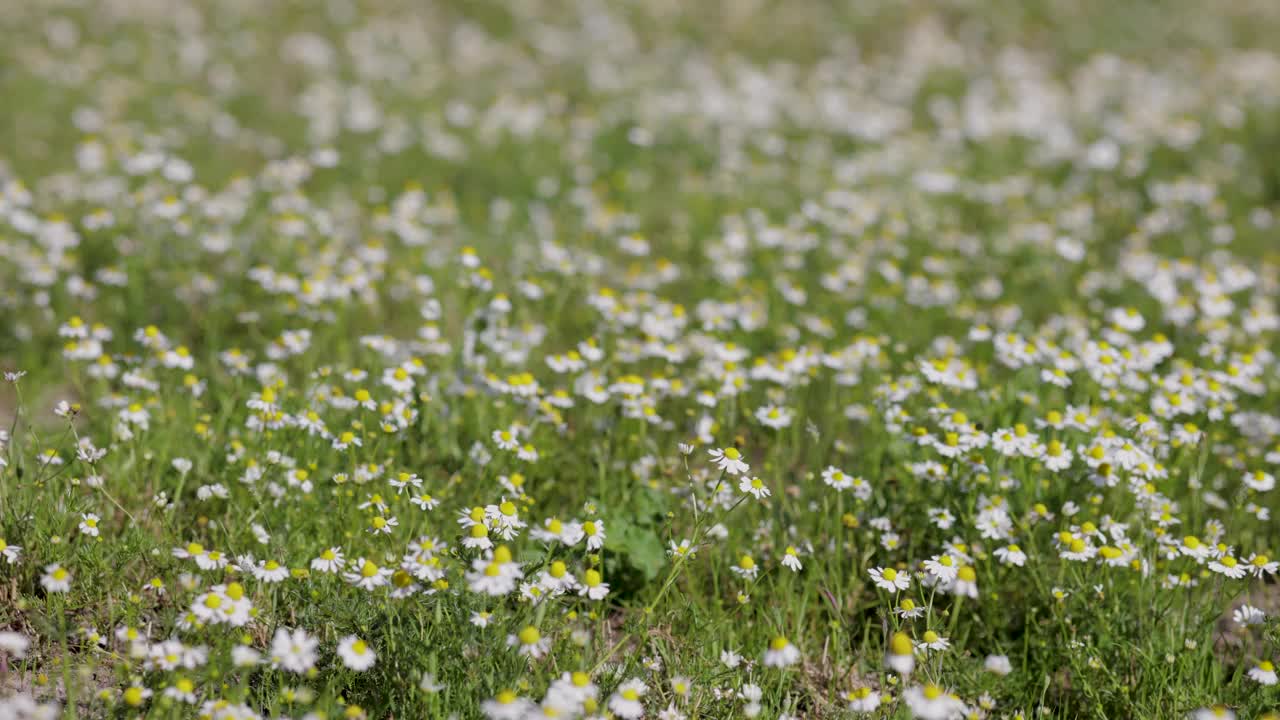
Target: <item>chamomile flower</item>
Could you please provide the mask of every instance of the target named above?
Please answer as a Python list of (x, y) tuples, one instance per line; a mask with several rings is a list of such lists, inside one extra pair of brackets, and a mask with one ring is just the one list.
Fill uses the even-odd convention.
[(763, 481), (756, 477), (748, 477), (744, 475), (740, 478), (738, 486), (740, 492), (742, 492), (756, 499), (763, 499), (770, 496), (770, 491)]
[(53, 563), (44, 567), (44, 573), (40, 579), (40, 583), (45, 590), (50, 593), (65, 593), (69, 591), (71, 587), (72, 575), (68, 570), (57, 563)]
[(774, 405), (765, 405), (758, 408), (755, 412), (755, 416), (756, 420), (767, 427), (778, 430), (788, 427), (791, 423), (793, 418), (792, 412), (786, 408), (779, 407)]
[(362, 672), (372, 667), (376, 661), (376, 652), (363, 640), (354, 635), (350, 635), (343, 638), (339, 643), (337, 650), (338, 655), (345, 667), (358, 672)]
[(746, 474), (749, 470), (749, 466), (743, 459), (738, 449), (731, 447), (711, 449), (709, 453), (713, 461), (718, 468), (730, 475), (736, 476)]
[(270, 657), (272, 665), (292, 673), (301, 674), (305, 673), (314, 667), (318, 659), (317, 650), (320, 642), (301, 628), (293, 629), (282, 627), (277, 629), (273, 638), (270, 651)]
[(796, 663), (800, 660), (800, 651), (784, 637), (779, 635), (773, 638), (763, 656), (763, 664), (767, 667), (787, 667)]
[(21, 557), (23, 549), (21, 546), (9, 544), (4, 539), (0, 538), (0, 557), (11, 565), (17, 565)]
[(803, 568), (799, 555), (799, 551), (793, 546), (789, 546), (785, 549), (781, 563), (782, 565), (793, 572), (798, 572)]
[(903, 693), (902, 698), (910, 710), (913, 717), (919, 720), (950, 720), (962, 716), (965, 710), (964, 704), (959, 700), (935, 684), (928, 684), (923, 686), (913, 686), (906, 689)]
[(1268, 660), (1263, 660), (1247, 671), (1247, 676), (1252, 680), (1262, 685), (1267, 686), (1275, 685), (1279, 681), (1274, 664)]
[(926, 608), (918, 605), (910, 598), (902, 598), (893, 612), (899, 617), (905, 619), (914, 619), (922, 616), (926, 613)]
[(587, 569), (581, 576), (582, 580), (577, 594), (585, 596), (592, 600), (603, 600), (608, 594), (610, 589), (609, 584), (603, 581), (599, 572), (594, 569)]
[(535, 710), (536, 706), (532, 701), (518, 696), (514, 691), (504, 690), (491, 699), (486, 700), (481, 703), (481, 710), (488, 720), (523, 720), (531, 715)]
[(1232, 579), (1240, 579), (1249, 574), (1249, 567), (1241, 563), (1234, 557), (1230, 555), (1223, 555), (1223, 556), (1208, 563), (1208, 568), (1212, 571)]
[(606, 536), (604, 522), (599, 519), (595, 519), (582, 522), (580, 527), (583, 536), (586, 540), (587, 549), (591, 551), (596, 551), (603, 547)]
[(1027, 561), (1027, 556), (1018, 545), (1012, 544), (996, 549), (993, 553), (1002, 564), (1019, 567), (1023, 567)]
[(632, 678), (623, 682), (608, 700), (608, 709), (617, 716), (626, 720), (632, 720), (642, 717), (644, 713), (644, 707), (641, 699), (648, 691), (647, 685), (641, 680), (637, 678)]
[(986, 656), (984, 663), (984, 669), (998, 676), (1005, 676), (1012, 672), (1012, 666), (1007, 656), (1003, 655), (993, 655)]
[(267, 583), (274, 583), (281, 582), (288, 578), (290, 573), (288, 568), (273, 560), (260, 561), (252, 567), (252, 573), (255, 579)]
[(1260, 625), (1266, 622), (1266, 614), (1260, 609), (1250, 605), (1245, 604), (1235, 610), (1232, 615), (1233, 621), (1238, 625), (1244, 627)]
[(319, 556), (311, 560), (310, 565), (311, 569), (320, 572), (335, 574), (340, 572), (345, 565), (345, 558), (341, 548), (336, 546), (324, 549)]
[(536, 627), (531, 625), (525, 627), (516, 634), (508, 636), (507, 641), (508, 646), (515, 647), (520, 655), (536, 660), (546, 655), (550, 648), (551, 644), (549, 639), (544, 637)]
[(848, 703), (848, 709), (853, 712), (858, 713), (871, 713), (878, 709), (882, 701), (881, 694), (869, 687), (863, 686), (845, 694), (845, 698)]
[(923, 634), (915, 646), (916, 650), (926, 655), (932, 652), (941, 652), (950, 648), (950, 643), (948, 639), (939, 635), (938, 633), (932, 630), (927, 630)]
[(915, 666), (915, 645), (909, 636), (901, 631), (891, 637), (886, 652), (885, 663), (888, 668), (894, 672), (905, 677), (911, 674)]
[(911, 580), (910, 575), (904, 572), (900, 572), (893, 568), (872, 568), (868, 572), (876, 586), (890, 592), (896, 592), (909, 589)]
[(389, 568), (379, 566), (370, 560), (360, 557), (349, 564), (349, 570), (343, 573), (344, 580), (365, 590), (371, 591), (388, 583), (393, 571)]
[(98, 537), (100, 533), (99, 526), (100, 517), (94, 513), (83, 513), (81, 522), (78, 527), (80, 533), (93, 537)]
[(929, 577), (944, 584), (948, 584), (955, 580), (958, 572), (958, 567), (953, 557), (949, 553), (932, 557), (928, 560), (924, 561), (923, 566), (928, 576)]

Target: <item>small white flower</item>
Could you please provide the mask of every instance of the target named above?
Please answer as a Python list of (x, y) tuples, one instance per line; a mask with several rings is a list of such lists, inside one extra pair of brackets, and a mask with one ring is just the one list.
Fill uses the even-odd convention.
[(372, 648), (363, 640), (351, 634), (340, 641), (337, 652), (343, 663), (348, 668), (360, 672), (367, 670), (375, 664), (376, 654)]

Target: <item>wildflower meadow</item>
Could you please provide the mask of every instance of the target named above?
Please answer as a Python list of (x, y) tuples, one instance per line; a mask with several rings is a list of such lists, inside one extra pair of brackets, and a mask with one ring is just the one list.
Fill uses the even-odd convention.
[(1280, 2), (924, 0), (11, 0), (0, 17), (0, 718), (400, 719), (1229, 719), (1280, 718), (1280, 490)]

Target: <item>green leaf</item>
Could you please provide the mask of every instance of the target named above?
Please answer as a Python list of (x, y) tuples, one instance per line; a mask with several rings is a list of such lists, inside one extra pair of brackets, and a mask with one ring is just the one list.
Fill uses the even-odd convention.
[(667, 561), (661, 540), (655, 531), (627, 521), (615, 521), (611, 526), (605, 543), (608, 550), (624, 557), (627, 563), (643, 574), (647, 580), (655, 579)]

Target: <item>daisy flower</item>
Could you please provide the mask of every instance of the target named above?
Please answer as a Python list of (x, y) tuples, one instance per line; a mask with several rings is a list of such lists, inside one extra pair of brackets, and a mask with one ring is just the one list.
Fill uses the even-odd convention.
[(393, 571), (388, 568), (382, 568), (370, 560), (361, 557), (349, 564), (352, 569), (342, 574), (346, 581), (363, 589), (371, 591), (388, 583)]
[(260, 562), (252, 568), (252, 573), (255, 579), (267, 583), (273, 583), (280, 582), (288, 578), (290, 573), (288, 568), (281, 565), (276, 560), (269, 560)]
[(1220, 558), (1209, 563), (1208, 568), (1212, 571), (1223, 575), (1232, 579), (1240, 579), (1246, 576), (1249, 572), (1248, 566), (1243, 565), (1234, 557), (1230, 555), (1225, 555)]
[(1002, 564), (1023, 567), (1027, 559), (1026, 555), (1017, 544), (1012, 544), (1007, 546), (996, 549), (993, 553)]
[(910, 575), (906, 573), (901, 573), (892, 568), (871, 568), (869, 573), (875, 585), (889, 592), (896, 592), (910, 588)]
[(1268, 660), (1263, 660), (1249, 670), (1247, 674), (1250, 679), (1264, 686), (1271, 686), (1277, 684), (1278, 679), (1274, 664)]
[(976, 580), (976, 572), (972, 566), (965, 565), (959, 568), (956, 579), (949, 587), (949, 591), (954, 595), (968, 597), (974, 599), (978, 598), (978, 590)]
[(966, 708), (962, 702), (939, 687), (930, 683), (924, 686), (914, 686), (905, 690), (902, 696), (913, 716), (919, 720), (950, 720), (963, 714)]
[(746, 474), (749, 470), (749, 465), (743, 460), (740, 452), (736, 448), (730, 447), (728, 448), (718, 448), (709, 450), (709, 454), (718, 468), (728, 474), (736, 476)]
[(341, 547), (331, 547), (326, 549), (317, 557), (311, 560), (310, 566), (312, 570), (328, 573), (339, 573), (345, 564), (345, 559)]
[(757, 409), (754, 414), (757, 421), (766, 426), (776, 430), (788, 427), (792, 423), (793, 415), (789, 409), (780, 407), (773, 405), (765, 405)]
[(6, 653), (15, 658), (21, 659), (26, 656), (26, 652), (30, 644), (30, 640), (26, 636), (16, 632), (8, 631), (0, 631), (0, 652)]
[(942, 637), (932, 630), (927, 630), (921, 637), (920, 641), (916, 643), (916, 649), (921, 651), (925, 654), (944, 651), (950, 648), (950, 644), (947, 638)]
[(608, 701), (608, 709), (617, 716), (626, 720), (632, 720), (642, 717), (644, 713), (644, 707), (640, 699), (646, 694), (648, 689), (644, 682), (636, 677), (622, 683), (610, 697)]
[(926, 608), (918, 606), (911, 598), (902, 598), (898, 605), (894, 610), (895, 614), (904, 619), (914, 619), (923, 616)]
[(800, 658), (800, 651), (783, 636), (776, 636), (770, 643), (768, 648), (764, 654), (763, 662), (766, 667), (787, 667), (798, 662)]
[(823, 470), (822, 475), (823, 482), (838, 491), (842, 491), (853, 487), (854, 483), (854, 479), (839, 469), (833, 466), (828, 466)]
[(80, 533), (94, 537), (98, 537), (100, 533), (98, 525), (101, 518), (97, 514), (91, 513), (82, 514), (82, 519), (78, 527)]
[(848, 709), (853, 712), (860, 713), (870, 713), (875, 711), (881, 704), (881, 694), (868, 687), (861, 687), (846, 694), (846, 699), (848, 702)]
[(905, 677), (910, 675), (915, 665), (915, 647), (910, 637), (901, 631), (891, 637), (886, 654), (885, 663), (888, 668), (894, 672)]
[(525, 626), (518, 634), (508, 636), (507, 641), (508, 646), (517, 648), (519, 654), (535, 660), (545, 656), (550, 649), (550, 640), (542, 637), (540, 632), (535, 626)]
[(376, 653), (369, 647), (365, 641), (352, 634), (342, 639), (338, 645), (337, 652), (344, 666), (358, 672), (362, 672), (372, 667), (376, 660)]
[(518, 696), (514, 691), (504, 690), (492, 698), (481, 703), (481, 710), (488, 720), (522, 720), (534, 712), (536, 706), (532, 701)]
[(40, 580), (42, 586), (48, 593), (64, 593), (70, 591), (72, 576), (70, 572), (57, 563), (53, 563), (45, 567), (45, 571)]
[(946, 554), (937, 556), (923, 562), (924, 568), (928, 575), (944, 584), (948, 584), (955, 580), (958, 572), (954, 559), (949, 555)]
[(781, 563), (783, 566), (795, 572), (799, 572), (802, 568), (802, 564), (797, 549), (793, 546), (788, 546), (785, 551)]
[(746, 580), (751, 580), (757, 577), (759, 573), (759, 567), (750, 555), (744, 554), (740, 558), (737, 564), (729, 568), (733, 573)]
[(597, 519), (585, 521), (581, 525), (581, 530), (586, 540), (588, 550), (596, 551), (603, 547), (606, 537), (604, 524), (602, 520)]
[(1246, 604), (1235, 610), (1232, 616), (1234, 622), (1241, 626), (1251, 626), (1264, 624), (1266, 620), (1266, 614), (1258, 608)]
[(757, 477), (752, 477), (742, 476), (739, 482), (738, 487), (740, 491), (751, 496), (756, 499), (763, 499), (769, 497), (771, 493), (768, 487)]
[(984, 663), (984, 670), (1000, 676), (1005, 676), (1012, 672), (1012, 666), (1007, 656), (1003, 655), (993, 655), (986, 656)]
[(3, 538), (0, 538), (0, 558), (2, 558), (10, 564), (18, 564), (22, 551), (22, 546), (8, 544)]
[(587, 569), (582, 576), (582, 584), (578, 591), (578, 595), (584, 595), (588, 597), (592, 600), (602, 600), (609, 594), (609, 587), (608, 583), (603, 582), (600, 573), (594, 569)]
[(276, 630), (272, 643), (270, 652), (272, 665), (297, 674), (302, 674), (314, 667), (318, 659), (317, 650), (319, 641), (300, 628), (292, 629), (281, 627)]

